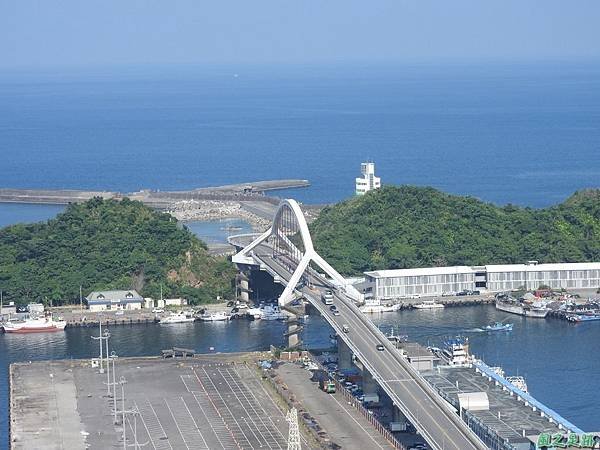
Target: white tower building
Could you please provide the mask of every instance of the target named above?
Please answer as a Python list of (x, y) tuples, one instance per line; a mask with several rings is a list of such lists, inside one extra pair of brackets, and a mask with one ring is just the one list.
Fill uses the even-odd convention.
[(361, 163), (361, 171), (362, 177), (355, 178), (355, 189), (356, 195), (362, 195), (371, 190), (381, 188), (381, 182), (380, 178), (375, 176), (375, 164), (372, 162)]

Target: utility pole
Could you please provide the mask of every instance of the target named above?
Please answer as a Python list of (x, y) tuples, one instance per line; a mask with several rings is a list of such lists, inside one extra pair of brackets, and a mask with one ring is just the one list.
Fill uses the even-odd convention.
[(107, 396), (110, 397), (110, 372), (109, 351), (109, 339), (111, 335), (108, 330), (105, 330), (103, 336), (106, 342), (106, 351), (105, 353), (107, 361), (106, 360), (107, 374)]
[(117, 412), (118, 408), (116, 386), (120, 383), (117, 383), (116, 378), (115, 362), (118, 357), (113, 350), (110, 355), (110, 359), (112, 362), (112, 376), (113, 382), (108, 386), (113, 386), (113, 395), (112, 393), (113, 401), (113, 416), (114, 424), (117, 424)]
[(82, 298), (83, 300), (82, 293), (82, 285), (80, 285), (80, 291), (79, 289), (80, 299), (80, 311), (83, 311), (83, 307)]
[(99, 353), (100, 363), (100, 367), (99, 371), (102, 375), (104, 373), (103, 362), (103, 349), (102, 340), (105, 339), (102, 334), (102, 323), (101, 325), (102, 318), (102, 314), (98, 314), (99, 324), (99, 334), (96, 338), (96, 336), (92, 336), (90, 337), (94, 340), (98, 340), (99, 342), (99, 347), (100, 351)]

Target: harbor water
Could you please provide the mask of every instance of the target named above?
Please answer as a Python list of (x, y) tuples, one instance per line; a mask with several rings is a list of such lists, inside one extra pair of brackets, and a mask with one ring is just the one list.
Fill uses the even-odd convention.
[[(410, 339), (426, 345), (441, 346), (447, 338), (459, 336), (468, 337), (472, 352), (490, 365), (501, 365), (508, 375), (520, 375), (525, 377), (532, 395), (584, 430), (591, 431), (600, 429), (600, 417), (597, 413), (597, 405), (600, 401), (600, 392), (597, 375), (600, 371), (600, 363), (596, 356), (600, 350), (600, 323), (571, 324), (557, 319), (530, 319), (499, 312), (492, 305), (448, 308), (437, 310), (408, 310), (372, 316), (374, 321), (386, 334), (393, 328), (395, 334), (407, 334)], [(220, 352), (267, 350), (271, 344), (284, 345), (285, 324), (280, 322), (239, 320), (227, 322), (201, 322), (167, 325), (130, 325), (111, 327), (110, 347), (121, 356), (159, 355), (161, 349), (179, 346), (209, 353), (211, 347)], [(11, 362), (50, 359), (89, 358), (98, 355), (98, 343), (90, 338), (98, 332), (97, 328), (73, 328), (61, 333), (19, 335), (0, 334), (0, 378), (7, 380), (8, 366)], [(331, 330), (324, 320), (318, 317), (310, 317), (307, 321), (302, 339), (308, 348), (325, 348), (329, 346)], [(0, 435), (7, 435), (7, 385), (2, 383), (0, 390)], [(502, 320), (514, 323), (513, 332), (483, 332), (480, 328), (489, 323)], [(0, 449), (8, 443), (4, 438), (0, 443)]]

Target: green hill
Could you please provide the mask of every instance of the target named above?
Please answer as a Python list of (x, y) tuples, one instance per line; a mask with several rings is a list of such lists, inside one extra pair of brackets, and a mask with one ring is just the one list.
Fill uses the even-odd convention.
[(15, 225), (0, 229), (0, 287), (4, 292), (5, 301), (13, 300), (19, 303), (52, 299), (54, 304), (79, 302), (79, 285), (83, 286), (84, 294), (97, 289), (137, 289), (142, 295), (157, 297), (162, 284), (165, 296), (183, 296), (196, 303), (213, 301), (217, 295), (231, 296), (235, 268), (224, 258), (214, 258), (209, 255), (205, 244), (169, 215), (152, 210), (141, 203), (126, 199), (119, 201), (96, 198), (83, 204), (71, 205), (61, 214), (45, 223)]
[(317, 250), (331, 264), (343, 274), (356, 274), (368, 270), (453, 265), (470, 265), (512, 263), (521, 263), (531, 259), (546, 262), (571, 262), (600, 261), (600, 190), (589, 190), (578, 192), (561, 204), (543, 209), (522, 208), (511, 205), (501, 207), (472, 198), (447, 194), (432, 188), (405, 186), (387, 186), (361, 197), (356, 197), (324, 209), (310, 228)]

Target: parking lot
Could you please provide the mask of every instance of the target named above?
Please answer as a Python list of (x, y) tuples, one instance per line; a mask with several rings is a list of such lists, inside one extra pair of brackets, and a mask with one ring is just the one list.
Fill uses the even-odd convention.
[[(175, 449), (287, 449), (288, 424), (283, 411), (274, 402), (258, 377), (252, 362), (247, 365), (238, 358), (215, 355), (214, 357), (173, 360), (134, 358), (118, 361), (116, 365), (117, 381), (122, 377), (125, 402), (125, 437), (127, 445), (135, 448), (136, 441), (146, 449), (166, 450)], [(56, 429), (71, 430), (74, 442), (83, 437), (82, 441), (69, 446), (69, 450), (88, 448), (92, 449), (123, 448), (121, 384), (117, 386), (117, 424), (114, 423), (113, 398), (107, 394), (107, 374), (101, 374), (84, 362), (64, 362), (26, 364), (18, 369), (21, 376), (43, 384), (48, 382), (48, 370), (55, 374), (52, 378), (56, 386), (52, 389), (60, 393), (58, 382), (73, 387), (73, 401), (58, 395), (48, 401), (46, 414), (51, 414)], [(43, 427), (45, 419), (38, 414), (28, 418), (25, 409), (22, 418), (16, 417), (20, 422), (31, 418), (32, 423), (19, 437), (32, 448), (67, 448), (57, 445), (48, 447), (45, 443), (57, 440), (48, 435), (43, 444), (37, 440), (36, 426)], [(66, 416), (66, 411), (73, 411), (74, 415)], [(66, 442), (66, 436), (61, 436), (62, 441)], [(24, 404), (30, 401), (24, 398)]]

